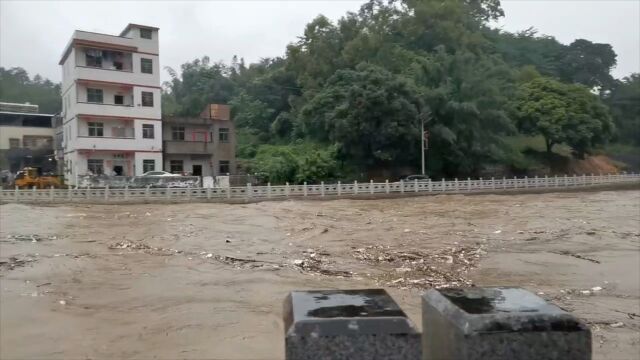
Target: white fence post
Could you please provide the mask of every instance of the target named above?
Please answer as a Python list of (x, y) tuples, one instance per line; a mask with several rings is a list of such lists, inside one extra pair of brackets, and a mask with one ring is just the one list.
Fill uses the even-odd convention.
[(129, 196), (129, 189), (128, 185), (125, 185), (124, 199), (127, 200)]
[(400, 183), (400, 189), (401, 193), (404, 193), (404, 182), (401, 178)]
[(454, 190), (457, 192), (459, 189), (459, 185), (458, 178), (454, 178)]
[(568, 179), (566, 174), (564, 174), (564, 182), (563, 186), (566, 187), (568, 187), (568, 182), (567, 178)]
[(354, 194), (358, 194), (358, 183), (355, 179), (354, 182)]
[(555, 174), (554, 177), (554, 183), (555, 187), (558, 187), (559, 183), (558, 185), (558, 181), (557, 174)]
[(496, 188), (495, 183), (495, 179), (493, 176), (491, 179), (491, 186), (494, 191)]
[(373, 180), (370, 180), (369, 191), (370, 189), (370, 194), (374, 194), (374, 185)]
[(548, 187), (549, 185), (548, 180), (548, 176), (549, 175), (545, 174), (544, 187)]
[(165, 194), (167, 200), (169, 200), (171, 197), (171, 188), (169, 188), (168, 185), (165, 189), (166, 193)]
[(285, 185), (285, 193), (286, 197), (289, 197), (290, 193), (290, 187), (288, 182), (286, 182)]
[(191, 187), (190, 183), (187, 187), (187, 200), (190, 200), (191, 198)]
[(229, 181), (229, 184), (227, 188), (226, 195), (227, 199), (230, 199), (232, 195), (232, 191), (231, 184)]
[(18, 186), (15, 186), (14, 195), (16, 203), (17, 202), (19, 202), (19, 190)]
[(594, 175), (592, 172), (590, 175), (590, 185), (594, 185)]
[(308, 193), (307, 184), (306, 180), (303, 184), (303, 196), (306, 197)]
[(324, 181), (321, 181), (321, 196), (324, 197), (325, 195), (325, 190)]
[(146, 189), (145, 190), (145, 198), (148, 200), (150, 196), (150, 186), (152, 185), (147, 185)]
[(269, 181), (267, 184), (267, 198), (271, 198), (271, 185)]
[(432, 190), (432, 182), (430, 178), (428, 180), (428, 191), (431, 192), (432, 192), (433, 188)]
[(441, 191), (444, 192), (446, 191), (446, 182), (444, 176), (441, 181), (442, 188)]
[(418, 179), (414, 179), (414, 192), (418, 192)]
[(338, 181), (337, 186), (337, 195), (340, 196), (341, 196), (341, 181)]
[(525, 178), (524, 184), (525, 182), (525, 188), (528, 188), (529, 186), (528, 176), (525, 176), (524, 180)]
[(107, 201), (108, 201), (109, 195), (109, 186), (108, 183), (105, 187), (104, 200)]
[(577, 178), (575, 173), (573, 174), (573, 178), (572, 182), (573, 181), (572, 185), (575, 186), (579, 185), (577, 183)]
[(539, 176), (535, 175), (534, 180), (534, 187), (537, 188), (539, 187), (539, 184), (538, 177)]
[(246, 198), (251, 198), (252, 196), (252, 191), (251, 184), (249, 183), (246, 184), (246, 189), (245, 194)]
[(390, 192), (389, 181), (387, 178), (385, 181), (385, 190), (386, 194), (389, 194)]
[(517, 189), (518, 187), (517, 178), (518, 177), (514, 176), (514, 188)]
[(471, 180), (468, 176), (467, 181), (467, 191), (471, 191)]
[(585, 186), (587, 185), (586, 182), (587, 184), (586, 180), (586, 176), (583, 172), (582, 179), (582, 185)]
[(502, 182), (503, 188), (504, 189), (508, 188), (507, 187), (506, 182), (506, 177), (503, 176)]
[[(50, 191), (49, 193), (50, 197), (50, 201), (53, 201), (54, 199), (54, 187), (52, 186), (50, 186)], [(0, 191), (2, 190), (0, 186)]]
[(211, 199), (211, 187), (207, 187), (206, 189), (206, 193), (207, 199)]

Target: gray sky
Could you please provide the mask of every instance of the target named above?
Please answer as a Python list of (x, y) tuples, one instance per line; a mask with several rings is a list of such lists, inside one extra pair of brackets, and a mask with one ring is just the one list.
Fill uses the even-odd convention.
[[(146, 1), (128, 2), (110, 1), (27, 1), (0, 0), (0, 66), (7, 67), (22, 66), (32, 75), (38, 73), (55, 81), (61, 81), (61, 68), (56, 64), (74, 29), (117, 34), (130, 22), (160, 27), (160, 50), (161, 66), (170, 66), (178, 69), (181, 64), (206, 54), (213, 60), (223, 60), (228, 63), (235, 53), (250, 63), (264, 57), (283, 56), (286, 45), (300, 36), (306, 24), (319, 14), (323, 14), (334, 21), (350, 10), (356, 11), (364, 1), (339, 0), (329, 1)], [(522, 30), (532, 26), (564, 43), (569, 43), (578, 38), (610, 43), (618, 55), (618, 66), (613, 72), (614, 76), (621, 77), (640, 70), (640, 0), (577, 0), (573, 1), (543, 0), (502, 0), (506, 16), (498, 25), (509, 31)], [(163, 81), (169, 77), (163, 71)]]

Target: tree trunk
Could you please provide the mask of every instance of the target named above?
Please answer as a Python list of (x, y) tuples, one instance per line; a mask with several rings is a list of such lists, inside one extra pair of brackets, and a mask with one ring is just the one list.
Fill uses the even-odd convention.
[(545, 137), (546, 150), (548, 155), (552, 154), (551, 153), (552, 148), (554, 144), (553, 143), (551, 140)]

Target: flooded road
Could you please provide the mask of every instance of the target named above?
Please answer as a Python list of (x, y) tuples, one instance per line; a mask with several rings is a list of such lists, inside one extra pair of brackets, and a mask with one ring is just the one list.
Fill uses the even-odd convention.
[(525, 287), (584, 319), (593, 329), (595, 359), (635, 359), (640, 348), (640, 190), (625, 191), (516, 195), (451, 195), (379, 200), (289, 201), (239, 205), (215, 204), (38, 206), (14, 204), (0, 205), (0, 357), (15, 359), (50, 358), (145, 358), (282, 359), (284, 354), (282, 302), (288, 291), (305, 289), (385, 287), (415, 322), (420, 327), (420, 293), (430, 286), (512, 285)]

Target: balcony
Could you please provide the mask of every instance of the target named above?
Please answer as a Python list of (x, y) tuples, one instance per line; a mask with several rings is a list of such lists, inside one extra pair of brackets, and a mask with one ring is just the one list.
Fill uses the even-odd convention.
[(189, 154), (208, 155), (213, 153), (214, 149), (214, 145), (212, 142), (198, 141), (186, 141), (164, 140), (164, 152), (168, 154)]
[(163, 117), (163, 123), (175, 125), (192, 125), (209, 126), (214, 124), (213, 120), (207, 118), (195, 117)]

